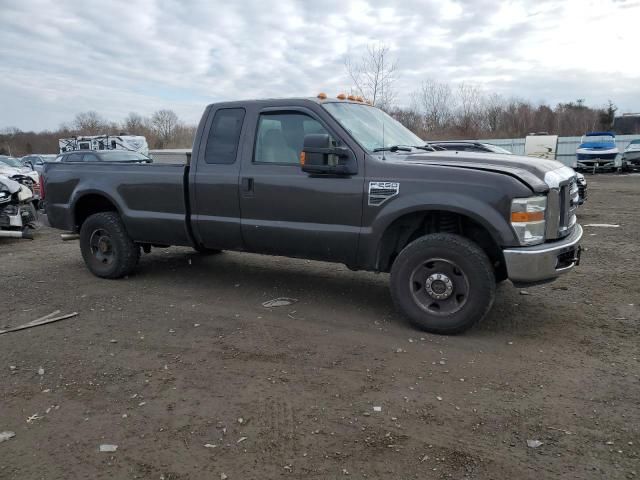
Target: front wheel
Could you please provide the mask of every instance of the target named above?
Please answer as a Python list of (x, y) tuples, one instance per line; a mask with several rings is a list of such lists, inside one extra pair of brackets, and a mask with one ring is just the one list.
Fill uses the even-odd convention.
[(90, 216), (84, 222), (80, 230), (80, 246), (83, 258), (88, 269), (98, 277), (111, 279), (120, 278), (129, 274), (135, 269), (140, 257), (140, 248), (129, 237), (118, 214), (114, 212), (101, 212)]
[(470, 240), (455, 234), (438, 233), (426, 235), (417, 239), (404, 248), (395, 260), (391, 270), (391, 294), (396, 307), (409, 318), (411, 322), (419, 328), (433, 333), (444, 334), (453, 334), (465, 331), (486, 316), (492, 306), (495, 296), (496, 281), (491, 263), (482, 249)]

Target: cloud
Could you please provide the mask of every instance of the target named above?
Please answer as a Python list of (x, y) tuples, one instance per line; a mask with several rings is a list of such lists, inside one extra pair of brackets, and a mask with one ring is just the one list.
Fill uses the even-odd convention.
[(94, 110), (113, 120), (121, 120), (132, 110), (147, 115), (160, 108), (172, 108), (186, 121), (195, 123), (207, 103), (223, 100), (264, 97), (308, 96), (320, 91), (331, 93), (347, 90), (350, 84), (343, 65), (345, 55), (359, 56), (369, 43), (387, 43), (398, 62), (398, 102), (408, 103), (411, 94), (426, 77), (441, 81), (475, 83), (490, 92), (553, 103), (583, 98), (596, 106), (611, 98), (623, 110), (640, 110), (640, 64), (629, 56), (640, 7), (638, 0), (566, 1), (517, 0), (510, 2), (482, 0), (329, 1), (287, 0), (268, 2), (253, 0), (240, 1), (118, 0), (110, 2), (73, 0), (0, 2), (0, 127), (13, 125), (25, 129), (56, 128), (60, 122), (71, 120), (77, 111)]

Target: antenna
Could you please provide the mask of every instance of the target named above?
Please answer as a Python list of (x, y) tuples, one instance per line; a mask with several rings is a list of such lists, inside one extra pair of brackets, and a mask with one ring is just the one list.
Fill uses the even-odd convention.
[(385, 156), (385, 152), (384, 148), (386, 148), (385, 139), (385, 127), (384, 118), (383, 116), (382, 131), (382, 149), (383, 147), (382, 154), (382, 160), (386, 160)]

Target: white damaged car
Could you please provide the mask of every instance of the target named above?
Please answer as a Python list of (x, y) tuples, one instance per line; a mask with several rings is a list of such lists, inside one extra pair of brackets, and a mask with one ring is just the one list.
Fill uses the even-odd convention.
[(5, 176), (0, 175), (0, 237), (33, 239), (32, 230), (36, 228), (37, 220), (37, 213), (33, 203), (33, 192), (27, 187)]

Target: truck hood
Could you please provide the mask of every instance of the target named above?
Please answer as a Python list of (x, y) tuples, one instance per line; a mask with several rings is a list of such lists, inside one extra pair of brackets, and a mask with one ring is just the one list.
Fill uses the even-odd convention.
[(469, 152), (445, 151), (424, 152), (393, 156), (387, 155), (386, 160), (401, 163), (406, 163), (443, 166), (481, 170), (506, 174), (518, 179), (536, 192), (545, 192), (554, 184), (553, 178), (558, 176), (563, 178), (575, 174), (573, 170), (554, 160), (513, 155)]

